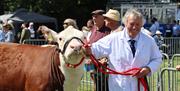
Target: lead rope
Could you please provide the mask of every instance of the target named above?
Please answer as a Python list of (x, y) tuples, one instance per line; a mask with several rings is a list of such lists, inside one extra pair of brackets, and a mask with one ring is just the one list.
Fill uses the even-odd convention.
[[(90, 58), (95, 66), (97, 67), (99, 71), (105, 74), (117, 74), (129, 76), (137, 74), (140, 72), (141, 68), (134, 68), (124, 71), (120, 72), (113, 70), (106, 66), (105, 65), (105, 70), (106, 68), (108, 72), (104, 71), (100, 66), (104, 66), (104, 65), (97, 61), (93, 55), (91, 54), (90, 53)], [(140, 91), (140, 82), (143, 86), (144, 88), (144, 91), (148, 91), (147, 90), (148, 87), (146, 82), (144, 78), (138, 78), (138, 91)]]
[[(89, 54), (90, 58), (93, 63), (98, 69), (99, 71), (105, 74), (116, 74), (130, 76), (138, 74), (140, 72), (141, 68), (134, 68), (124, 71), (120, 72), (113, 70), (106, 66), (105, 66), (102, 64), (97, 60), (96, 59), (94, 56), (95, 55)], [(140, 83), (141, 83), (144, 89), (144, 91), (148, 91), (148, 86), (144, 78), (137, 78), (138, 80), (138, 91), (140, 91)], [(103, 70), (100, 66), (106, 67), (104, 68), (108, 71), (107, 72)], [(86, 48), (90, 47), (86, 44), (83, 46)]]

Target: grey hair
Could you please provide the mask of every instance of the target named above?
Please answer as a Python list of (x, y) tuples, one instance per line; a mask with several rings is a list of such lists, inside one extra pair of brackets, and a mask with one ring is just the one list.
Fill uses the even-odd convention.
[(128, 9), (125, 14), (122, 20), (123, 24), (126, 24), (127, 20), (130, 15), (134, 15), (136, 17), (140, 18), (142, 21), (142, 27), (144, 25), (145, 21), (145, 20), (141, 12), (137, 9)]

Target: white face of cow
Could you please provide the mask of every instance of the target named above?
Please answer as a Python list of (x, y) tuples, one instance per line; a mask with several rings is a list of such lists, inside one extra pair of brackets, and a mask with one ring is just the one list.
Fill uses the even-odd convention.
[[(68, 40), (69, 42), (70, 43), (63, 46), (65, 47), (62, 47), (66, 49), (64, 50), (63, 48), (65, 59), (66, 57), (67, 61), (71, 61), (72, 64), (75, 64), (79, 62), (84, 55), (82, 48), (83, 44), (80, 40), (76, 39), (72, 39)], [(72, 60), (78, 60), (76, 61), (72, 62), (74, 61)], [(65, 43), (67, 43), (66, 41)]]
[(84, 37), (83, 32), (80, 31), (76, 29), (70, 27), (69, 29), (69, 27), (67, 28), (58, 34), (56, 38), (57, 38), (57, 41), (59, 45), (59, 47), (63, 55), (66, 62), (71, 64), (75, 64), (79, 63), (84, 56), (84, 53), (82, 48), (83, 44)]

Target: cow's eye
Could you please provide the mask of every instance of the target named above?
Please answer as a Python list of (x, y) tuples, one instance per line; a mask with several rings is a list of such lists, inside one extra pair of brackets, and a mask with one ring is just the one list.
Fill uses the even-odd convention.
[(63, 38), (59, 38), (60, 42), (62, 39)]

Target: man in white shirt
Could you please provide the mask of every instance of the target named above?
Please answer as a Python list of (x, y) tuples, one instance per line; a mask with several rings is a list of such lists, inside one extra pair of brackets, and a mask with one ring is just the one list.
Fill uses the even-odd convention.
[(32, 22), (31, 22), (30, 21), (28, 29), (30, 30), (31, 36), (30, 34), (31, 39), (34, 39), (35, 37), (35, 31), (33, 25), (34, 27), (34, 23)]
[(153, 37), (158, 29), (159, 31), (159, 24), (156, 18), (154, 18), (151, 20), (152, 24), (151, 27), (149, 29), (152, 34)]
[[(122, 32), (119, 32), (111, 34), (107, 36), (92, 44), (90, 48), (86, 48), (86, 52), (87, 54), (91, 54), (92, 53), (95, 57), (97, 59), (103, 57), (107, 57), (109, 60), (109, 68), (119, 72), (126, 71), (130, 69), (137, 68), (141, 68), (139, 72), (133, 76), (117, 75), (110, 74), (108, 79), (109, 85), (109, 91), (139, 91), (138, 88), (138, 82), (137, 78), (143, 78), (144, 76), (151, 75), (158, 70), (162, 61), (162, 56), (153, 38), (144, 33), (142, 33), (141, 29), (144, 23), (143, 22), (143, 16), (138, 10), (134, 9), (129, 9), (124, 16), (124, 21), (125, 27)], [(132, 39), (134, 42), (134, 49), (130, 46)], [(141, 84), (140, 87), (140, 91), (143, 91), (143, 88)]]

